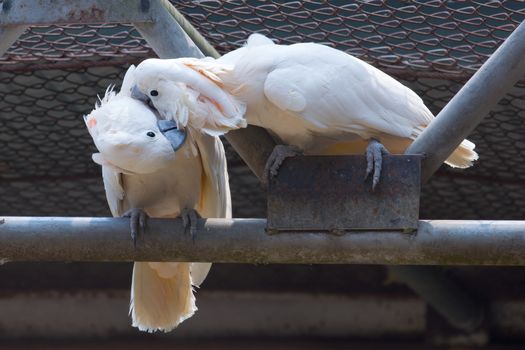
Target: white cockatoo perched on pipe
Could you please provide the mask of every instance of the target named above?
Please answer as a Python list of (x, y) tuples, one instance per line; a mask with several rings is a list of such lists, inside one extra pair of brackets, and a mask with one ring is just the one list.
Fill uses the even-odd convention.
[[(259, 34), (249, 36), (247, 45), (216, 59), (147, 59), (138, 65), (133, 97), (149, 99), (163, 117), (176, 120), (181, 126), (191, 125), (213, 135), (244, 126), (245, 122), (268, 129), (285, 147), (277, 146), (270, 158), (267, 168), (273, 175), (284, 158), (302, 152), (315, 155), (353, 154), (367, 152), (367, 177), (374, 169), (373, 186), (378, 183), (382, 156), (387, 150), (401, 154), (434, 118), (419, 96), (393, 78), (365, 62), (343, 52), (320, 44), (304, 43), (289, 45), (276, 45), (269, 39)], [(465, 139), (445, 162), (452, 167), (467, 168), (478, 158), (472, 142)]]
[[(135, 244), (138, 232), (146, 230), (146, 216), (158, 218), (174, 218), (182, 215), (184, 223), (190, 224), (192, 235), (198, 214), (206, 217), (231, 218), (231, 204), (225, 153), (220, 139), (188, 128), (184, 131), (178, 130), (174, 121), (159, 120), (153, 110), (130, 96), (135, 67), (131, 66), (125, 76), (120, 93), (116, 94), (110, 89), (92, 112), (85, 117), (86, 124), (99, 152), (93, 155), (94, 161), (102, 165), (102, 171), (107, 200), (113, 216), (130, 216), (131, 232)], [(199, 286), (205, 278), (211, 266), (207, 263), (157, 262), (135, 262), (133, 272), (130, 311), (133, 326), (145, 331), (170, 331), (185, 319), (192, 316), (196, 309), (192, 285)]]

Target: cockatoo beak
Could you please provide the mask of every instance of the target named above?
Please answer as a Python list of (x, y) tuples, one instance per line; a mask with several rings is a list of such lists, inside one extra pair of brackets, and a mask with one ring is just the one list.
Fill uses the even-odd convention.
[(186, 130), (181, 130), (177, 127), (177, 123), (172, 120), (158, 120), (157, 124), (161, 133), (166, 137), (171, 144), (174, 151), (177, 151), (184, 143), (187, 137)]
[(145, 94), (141, 92), (137, 85), (134, 85), (131, 89), (131, 97), (135, 99), (139, 100), (149, 105), (149, 101), (150, 101), (149, 97)]

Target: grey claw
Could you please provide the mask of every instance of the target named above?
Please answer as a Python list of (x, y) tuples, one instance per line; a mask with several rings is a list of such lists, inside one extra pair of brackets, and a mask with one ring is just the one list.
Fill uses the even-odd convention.
[(186, 208), (182, 210), (181, 215), (185, 232), (189, 230), (189, 232), (193, 242), (195, 242), (195, 235), (196, 237), (198, 218), (199, 220), (200, 216), (197, 211), (193, 209), (188, 209)]
[(137, 237), (142, 233), (143, 235), (146, 231), (146, 223), (147, 215), (142, 209), (134, 208), (124, 213), (122, 217), (130, 217), (130, 228), (131, 236), (133, 243), (134, 247), (136, 248), (137, 241)]
[(382, 159), (383, 161), (382, 154), (382, 150), (376, 148), (374, 151), (374, 171), (372, 184), (372, 188), (374, 191), (377, 184), (378, 184), (382, 168)]
[(144, 235), (146, 233), (146, 229), (147, 215), (143, 212), (142, 211), (139, 217), (139, 225), (140, 229)]
[(368, 147), (367, 149), (366, 156), (367, 161), (367, 165), (366, 172), (364, 179), (366, 181), (369, 176), (374, 168), (373, 153), (368, 151)]
[(181, 216), (183, 222), (183, 226), (186, 232), (186, 230), (188, 226), (188, 219), (189, 221), (188, 214), (186, 213), (182, 213)]
[(372, 184), (372, 191), (374, 191), (376, 187), (379, 183), (382, 167), (383, 155), (389, 154), (388, 150), (376, 139), (372, 138), (370, 141), (366, 151), (367, 165), (366, 171), (365, 180), (369, 177), (373, 169)]
[(276, 176), (280, 167), (286, 158), (298, 156), (303, 154), (302, 150), (295, 146), (291, 145), (276, 145), (273, 150), (266, 163), (262, 179), (261, 180), (264, 186), (267, 186), (271, 178)]

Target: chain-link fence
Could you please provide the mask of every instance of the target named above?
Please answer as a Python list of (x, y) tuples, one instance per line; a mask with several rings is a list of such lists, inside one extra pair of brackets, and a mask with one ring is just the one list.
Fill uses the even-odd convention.
[[(0, 155), (0, 213), (7, 215), (109, 215), (104, 197), (99, 168), (89, 159), (94, 148), (81, 117), (93, 108), (97, 94), (101, 94), (109, 83), (119, 83), (127, 66), (155, 54), (130, 24), (32, 26), (0, 59)], [(434, 114), (446, 104), (462, 85), (525, 17), (525, 4), (521, 1), (266, 1), (202, 1), (178, 1), (174, 3), (213, 45), (223, 53), (239, 47), (253, 31), (264, 33), (283, 43), (313, 41), (328, 44), (363, 59), (397, 77), (420, 94)], [(474, 219), (522, 219), (525, 212), (525, 164), (525, 82), (521, 81), (500, 103), (469, 138), (477, 144), (480, 160), (474, 168), (459, 172), (443, 168), (423, 190), (421, 217), (427, 218)], [(235, 217), (260, 217), (265, 215), (265, 196), (256, 179), (228, 146)]]

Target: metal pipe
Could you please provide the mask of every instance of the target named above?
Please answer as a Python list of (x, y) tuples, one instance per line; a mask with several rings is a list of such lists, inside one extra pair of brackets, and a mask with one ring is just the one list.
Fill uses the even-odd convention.
[(525, 20), (514, 31), (442, 110), (435, 119), (404, 153), (409, 154), (426, 154), (422, 166), (422, 182), (426, 182), (464, 139), (467, 137), (511, 87), (525, 75)]
[(170, 6), (163, 1), (151, 1), (150, 6), (148, 10), (155, 19), (155, 22), (133, 22), (133, 24), (142, 36), (160, 58), (195, 57), (200, 58), (204, 57), (203, 53), (199, 49), (188, 36), (168, 10)]
[(266, 163), (272, 152), (276, 144), (274, 140), (266, 130), (257, 126), (249, 125), (247, 128), (231, 131), (226, 134), (225, 137), (239, 155), (245, 162), (253, 173), (257, 176), (259, 180), (262, 180)]
[(315, 233), (284, 233), (269, 235), (265, 233), (266, 219), (200, 219), (194, 239), (184, 230), (180, 219), (149, 219), (146, 233), (139, 238), (136, 250), (130, 237), (129, 219), (121, 218), (20, 217), (5, 217), (0, 222), (0, 257), (13, 261), (204, 261), (228, 263), (296, 263), (321, 264), (344, 263), (350, 264), (457, 265), (525, 265), (525, 221), (420, 221), (417, 234), (369, 231), (347, 233), (341, 236)]
[(31, 0), (5, 0), (0, 2), (0, 27), (8, 27), (20, 25), (48, 25), (64, 23), (125, 23), (141, 21), (152, 21), (153, 19), (148, 11), (149, 1), (139, 0), (84, 0), (80, 1), (62, 0), (41, 0), (37, 1)]
[(0, 57), (2, 57), (7, 51), (19, 38), (25, 31), (29, 27), (22, 25), (7, 27), (0, 27)]

